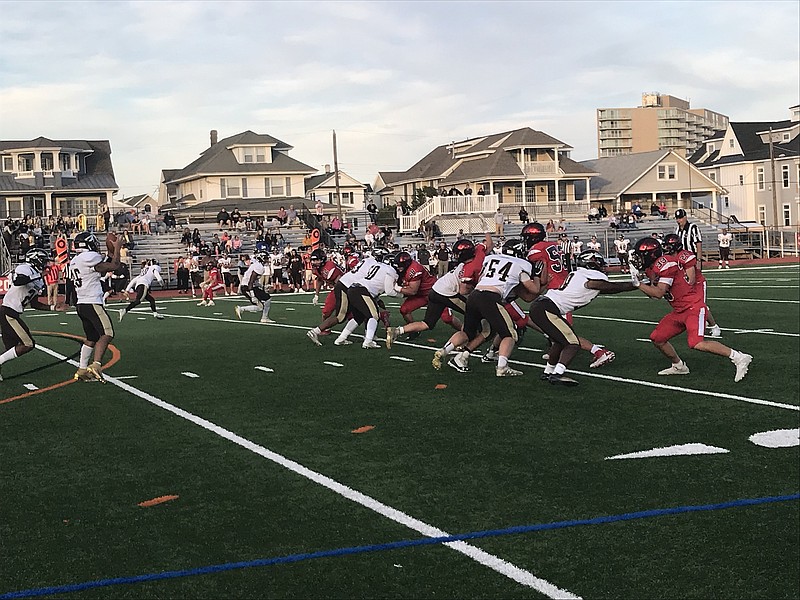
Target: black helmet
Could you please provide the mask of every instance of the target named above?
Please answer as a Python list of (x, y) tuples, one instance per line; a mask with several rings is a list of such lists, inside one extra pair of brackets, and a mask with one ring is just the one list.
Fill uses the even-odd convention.
[(38, 248), (29, 250), (25, 255), (24, 261), (34, 267), (38, 271), (43, 271), (47, 263), (50, 259), (48, 254), (45, 250)]
[(520, 238), (512, 238), (505, 242), (502, 247), (502, 254), (519, 257), (520, 258), (525, 258), (527, 251), (525, 244)]
[(73, 242), (73, 246), (76, 251), (80, 251), (87, 250), (97, 252), (99, 248), (98, 241), (92, 232), (84, 231), (76, 235)]
[(581, 267), (602, 272), (606, 272), (607, 266), (604, 257), (599, 253), (593, 250), (589, 250), (580, 253), (576, 257), (576, 263), (577, 267)]
[(662, 245), (664, 251), (668, 254), (674, 254), (678, 252), (683, 248), (681, 240), (679, 236), (675, 232), (667, 235), (663, 238)]
[(649, 268), (657, 259), (663, 255), (663, 249), (659, 240), (648, 236), (637, 241), (631, 254), (631, 262), (639, 271)]
[(407, 251), (403, 251), (396, 254), (391, 260), (391, 265), (401, 278), (405, 274), (413, 261), (412, 257)]
[(529, 248), (545, 239), (547, 235), (545, 227), (537, 222), (533, 222), (524, 226), (521, 233), (522, 238), (525, 242), (528, 249)]
[(316, 260), (321, 264), (325, 263), (327, 259), (325, 252), (321, 248), (317, 248), (310, 253), (310, 259), (313, 264)]
[(454, 242), (452, 249), (452, 255), (459, 263), (463, 263), (469, 260), (475, 256), (475, 244), (471, 241), (466, 239), (462, 239)]

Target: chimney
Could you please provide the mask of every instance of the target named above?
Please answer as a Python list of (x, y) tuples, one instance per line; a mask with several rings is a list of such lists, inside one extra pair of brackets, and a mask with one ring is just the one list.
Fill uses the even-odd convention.
[(331, 169), (330, 164), (325, 164), (325, 172), (326, 174), (330, 174), (331, 173)]
[(210, 140), (211, 146), (215, 145), (218, 141), (218, 134), (217, 130), (211, 130), (210, 133)]

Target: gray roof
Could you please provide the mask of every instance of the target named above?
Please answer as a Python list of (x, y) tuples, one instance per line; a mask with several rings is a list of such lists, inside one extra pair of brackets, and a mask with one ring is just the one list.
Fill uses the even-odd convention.
[[(167, 183), (189, 178), (200, 175), (238, 173), (244, 174), (251, 173), (314, 173), (318, 170), (294, 159), (283, 152), (290, 150), (291, 146), (266, 134), (256, 134), (249, 130), (221, 140), (201, 153), (200, 157), (173, 175)], [(238, 163), (233, 153), (227, 148), (233, 145), (274, 145), (271, 149), (272, 163)]]
[(106, 140), (50, 140), (46, 138), (40, 137), (30, 141), (0, 141), (0, 153), (11, 149), (26, 148), (59, 148), (82, 151), (85, 155), (85, 166), (86, 172), (77, 178), (65, 178), (60, 186), (56, 187), (49, 185), (37, 185), (33, 179), (18, 180), (9, 174), (0, 174), (0, 192), (15, 191), (30, 192), (38, 190), (67, 190), (75, 192), (97, 190), (116, 190), (118, 186), (115, 180), (111, 158), (111, 151), (110, 142)]
[[(789, 120), (772, 122), (732, 122), (728, 124), (732, 130), (744, 155), (732, 155), (719, 157), (719, 150), (704, 159), (705, 147), (701, 147), (690, 157), (690, 161), (697, 166), (709, 166), (715, 164), (728, 164), (741, 162), (767, 160), (770, 158), (769, 144), (762, 141), (760, 134), (767, 131), (771, 128), (776, 131), (789, 129), (794, 123)], [(784, 155), (790, 157), (800, 156), (800, 136), (796, 136), (787, 142), (779, 142), (773, 143), (773, 152), (774, 156)], [(717, 139), (716, 135), (713, 139)]]
[(590, 178), (591, 197), (615, 197), (620, 194), (665, 156), (670, 153), (669, 149), (652, 151), (584, 161), (580, 162), (583, 166), (600, 175)]

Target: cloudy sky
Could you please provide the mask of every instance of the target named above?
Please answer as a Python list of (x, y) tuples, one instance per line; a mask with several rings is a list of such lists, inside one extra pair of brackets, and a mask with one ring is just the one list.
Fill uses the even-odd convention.
[(136, 2), (0, 1), (0, 139), (109, 139), (116, 176), (123, 196), (156, 192), (162, 169), (184, 167), (208, 146), (210, 129), (218, 129), (220, 138), (247, 130), (269, 134), (295, 146), (291, 156), (321, 170), (333, 161), (331, 132), (337, 130), (339, 167), (365, 183), (373, 183), (378, 170), (405, 170), (436, 145), (527, 126), (545, 132), (573, 146), (573, 159), (596, 158), (595, 108), (638, 106), (643, 91), (656, 91), (689, 100), (693, 108), (709, 108), (738, 121), (782, 120), (800, 96), (800, 2), (791, 1), (678, 2), (526, 1), (506, 2), (213, 2)]

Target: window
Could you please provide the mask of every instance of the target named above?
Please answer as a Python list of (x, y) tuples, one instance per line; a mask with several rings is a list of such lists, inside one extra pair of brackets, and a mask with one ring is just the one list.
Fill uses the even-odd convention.
[(243, 149), (244, 158), (244, 162), (246, 163), (250, 163), (254, 162), (254, 148), (250, 147), (247, 147)]
[(766, 209), (765, 205), (759, 205), (758, 208), (758, 220), (759, 222), (762, 226), (766, 224)]
[(782, 187), (786, 189), (790, 188), (789, 169), (789, 165), (783, 165), (781, 170), (782, 174)]
[(12, 172), (13, 170), (13, 157), (9, 156), (4, 156), (3, 159), (3, 171), (8, 172)]
[(756, 173), (757, 185), (757, 190), (761, 191), (765, 190), (765, 186), (764, 167), (757, 167)]
[(72, 168), (71, 155), (62, 153), (59, 156), (60, 163), (60, 167), (62, 171), (70, 171)]
[(789, 204), (783, 204), (783, 226), (787, 226), (791, 225), (791, 221), (790, 206)]
[(735, 143), (733, 138), (732, 137), (729, 141), (729, 146), (730, 148), (734, 148)]
[(33, 171), (34, 167), (34, 154), (23, 154), (18, 156), (18, 171), (22, 172), (27, 171)]
[(226, 197), (237, 197), (241, 196), (240, 187), (235, 184), (233, 179), (229, 182), (225, 179), (226, 185)]
[(284, 188), (278, 184), (277, 180), (273, 180), (272, 178), (265, 178), (265, 197), (278, 196), (284, 196)]
[(708, 147), (708, 152), (709, 154), (714, 152), (715, 150), (715, 144), (709, 144)]
[(744, 177), (743, 175), (739, 175), (739, 185), (742, 186), (744, 185)]
[(791, 136), (790, 137), (790, 133), (784, 131), (782, 141), (789, 141)]
[(676, 164), (665, 164), (658, 166), (658, 180), (676, 180)]
[(43, 153), (40, 155), (40, 159), (42, 171), (53, 171), (53, 153)]
[(241, 182), (241, 194), (243, 198), (247, 197), (248, 193), (247, 192), (247, 179), (242, 177)]
[(713, 172), (709, 172), (709, 177), (712, 181), (716, 181), (716, 173), (712, 171)]
[(286, 176), (285, 181), (285, 192), (287, 196), (291, 196), (291, 178)]
[(261, 163), (266, 162), (265, 155), (265, 150), (263, 147), (259, 147), (255, 149), (256, 153), (256, 162), (260, 162)]
[(729, 198), (728, 196), (724, 196), (723, 199), (723, 204), (724, 208), (730, 208), (730, 203)]

